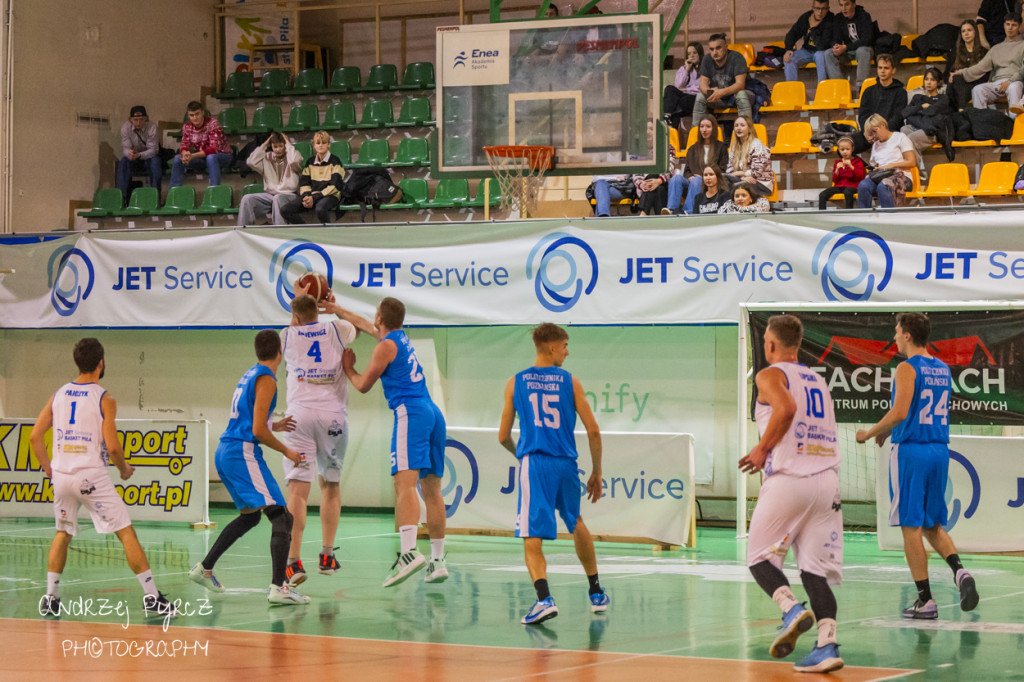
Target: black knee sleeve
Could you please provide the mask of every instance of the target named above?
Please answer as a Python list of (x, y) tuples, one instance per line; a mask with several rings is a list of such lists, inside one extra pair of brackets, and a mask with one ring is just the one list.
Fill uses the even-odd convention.
[(837, 602), (826, 578), (816, 574), (801, 571), (800, 575), (802, 583), (807, 593), (813, 613), (817, 619), (835, 619), (837, 614)]
[(766, 560), (748, 567), (756, 582), (771, 598), (778, 588), (790, 585), (782, 571)]

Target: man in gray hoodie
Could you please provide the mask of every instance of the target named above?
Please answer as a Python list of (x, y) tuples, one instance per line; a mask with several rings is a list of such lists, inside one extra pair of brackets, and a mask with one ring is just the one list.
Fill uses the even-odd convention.
[(1012, 13), (1006, 16), (1004, 23), (1006, 37), (1004, 41), (992, 47), (982, 60), (973, 66), (954, 72), (968, 82), (977, 79), (990, 72), (989, 82), (979, 84), (972, 89), (972, 105), (976, 108), (984, 108), (1003, 98), (1010, 104), (1010, 111), (1015, 114), (1024, 112), (1021, 101), (1024, 90), (1024, 41), (1020, 38), (1021, 18), (1020, 14)]
[(239, 225), (252, 225), (259, 216), (268, 216), (272, 225), (282, 225), (286, 223), (281, 210), (299, 202), (297, 194), (303, 160), (301, 155), (284, 134), (275, 131), (270, 134), (266, 141), (252, 152), (246, 163), (263, 177), (264, 192), (248, 194), (242, 197), (239, 208)]

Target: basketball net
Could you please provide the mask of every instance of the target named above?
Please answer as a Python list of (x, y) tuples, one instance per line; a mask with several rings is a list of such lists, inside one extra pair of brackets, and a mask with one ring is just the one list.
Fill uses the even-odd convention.
[(502, 209), (517, 208), (522, 219), (536, 212), (539, 191), (546, 171), (551, 167), (554, 149), (552, 146), (503, 145), (484, 147), (488, 162), (500, 186), (500, 205)]

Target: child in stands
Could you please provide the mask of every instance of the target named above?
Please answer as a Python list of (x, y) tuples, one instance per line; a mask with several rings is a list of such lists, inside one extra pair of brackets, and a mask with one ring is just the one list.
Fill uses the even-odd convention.
[(837, 195), (843, 195), (845, 199), (845, 207), (849, 209), (854, 207), (854, 196), (857, 191), (857, 185), (866, 177), (866, 170), (863, 160), (859, 157), (854, 155), (854, 142), (852, 138), (844, 136), (838, 140), (837, 146), (839, 157), (835, 160), (832, 176), (832, 186), (823, 190), (819, 196), (819, 210), (825, 210), (827, 201)]

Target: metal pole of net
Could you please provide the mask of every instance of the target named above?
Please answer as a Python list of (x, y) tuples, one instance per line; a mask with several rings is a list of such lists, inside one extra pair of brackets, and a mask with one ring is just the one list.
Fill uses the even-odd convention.
[(545, 174), (552, 166), (554, 147), (541, 145), (502, 145), (483, 147), (490, 166), (499, 184), (501, 193), (501, 209), (518, 209), (521, 218), (526, 218), (536, 212), (539, 191)]

